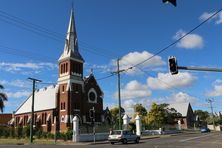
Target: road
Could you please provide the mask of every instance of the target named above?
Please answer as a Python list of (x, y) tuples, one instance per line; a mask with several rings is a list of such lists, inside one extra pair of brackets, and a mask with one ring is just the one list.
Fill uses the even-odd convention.
[(159, 138), (151, 139), (145, 139), (141, 140), (139, 144), (129, 143), (125, 145), (121, 144), (118, 144), (112, 145), (108, 143), (93, 144), (85, 143), (81, 144), (65, 145), (0, 145), (0, 148), (87, 148), (117, 148), (121, 147), (121, 148), (125, 147), (132, 148), (179, 148), (222, 148), (222, 133), (212, 133), (202, 134), (199, 133), (195, 134), (181, 134), (172, 136), (168, 136)]

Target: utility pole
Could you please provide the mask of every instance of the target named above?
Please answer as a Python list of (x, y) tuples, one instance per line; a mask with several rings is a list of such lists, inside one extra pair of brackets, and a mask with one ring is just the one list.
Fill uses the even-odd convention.
[(27, 78), (33, 82), (32, 95), (32, 102), (31, 111), (31, 115), (30, 130), (30, 143), (33, 143), (33, 128), (34, 114), (34, 100), (35, 90), (35, 86), (36, 82), (41, 82), (43, 81), (33, 78)]
[(213, 123), (213, 127), (215, 131), (215, 122), (214, 118), (213, 109), (212, 102), (215, 100), (211, 99), (206, 99), (206, 100), (210, 105), (212, 117)]
[(119, 63), (120, 59), (118, 57), (117, 62), (117, 69), (118, 83), (118, 96), (119, 110), (119, 130), (123, 129), (122, 128), (121, 123), (121, 100), (120, 87), (120, 74)]
[(133, 68), (134, 67), (130, 67), (126, 69), (121, 69), (120, 71), (120, 63), (119, 65), (120, 58), (118, 58), (117, 61), (117, 71), (113, 72), (112, 73), (116, 75), (117, 75), (118, 85), (118, 100), (119, 114), (119, 130), (123, 129), (122, 128), (121, 121), (121, 100), (120, 85), (120, 73), (121, 73)]

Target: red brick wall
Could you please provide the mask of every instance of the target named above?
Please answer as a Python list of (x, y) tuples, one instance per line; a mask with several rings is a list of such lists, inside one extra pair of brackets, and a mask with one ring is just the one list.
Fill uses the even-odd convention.
[(12, 114), (0, 114), (0, 125), (8, 125), (8, 123), (12, 118)]
[[(54, 122), (53, 118), (54, 112), (53, 110), (47, 110), (45, 111), (35, 112), (34, 115), (34, 117), (36, 117), (40, 116), (39, 120), (40, 121), (32, 124), (34, 124), (36, 128), (40, 128), (45, 132), (53, 132), (54, 130)], [(15, 126), (20, 126), (24, 127), (29, 125), (31, 123), (27, 123), (27, 120), (23, 120), (27, 117), (29, 117), (32, 115), (29, 113), (26, 113), (17, 115), (13, 116), (15, 117)], [(20, 125), (19, 122), (22, 117), (23, 119), (22, 121)], [(50, 115), (50, 117), (48, 121), (47, 120), (49, 113)], [(36, 119), (33, 120), (36, 121)], [(43, 115), (44, 113), (45, 115)], [(45, 118), (43, 117), (45, 116)]]

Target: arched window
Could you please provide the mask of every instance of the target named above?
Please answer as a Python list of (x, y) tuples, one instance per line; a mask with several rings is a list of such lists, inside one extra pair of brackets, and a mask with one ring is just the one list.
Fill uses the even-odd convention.
[(62, 67), (63, 67), (61, 63), (60, 68), (60, 74), (62, 74)]
[(68, 63), (64, 64), (66, 65), (66, 72), (68, 72)]

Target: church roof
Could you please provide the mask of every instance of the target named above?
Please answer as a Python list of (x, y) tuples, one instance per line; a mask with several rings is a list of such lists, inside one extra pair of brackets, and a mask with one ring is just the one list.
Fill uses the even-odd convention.
[(186, 117), (187, 115), (190, 103), (188, 102), (186, 103), (179, 103), (169, 104), (168, 108), (172, 108), (176, 109), (177, 112), (181, 113), (183, 117)]
[(64, 47), (64, 51), (59, 59), (59, 61), (67, 58), (71, 58), (75, 60), (78, 60), (84, 62), (84, 60), (79, 52), (79, 50), (77, 36), (75, 24), (74, 15), (73, 9), (71, 12), (69, 24), (67, 33), (66, 38), (65, 46)]
[(102, 90), (98, 84), (92, 72), (89, 76), (85, 76), (83, 79), (85, 85), (87, 85), (91, 79), (92, 80), (95, 81), (97, 87), (98, 87), (102, 94), (104, 94)]
[[(34, 102), (34, 110), (35, 112), (38, 111), (53, 109), (57, 108), (56, 107), (56, 96), (58, 89), (58, 85), (54, 85), (52, 86), (46, 87), (35, 91)], [(32, 99), (32, 95), (30, 95), (24, 103), (16, 110), (15, 114), (31, 113)]]

